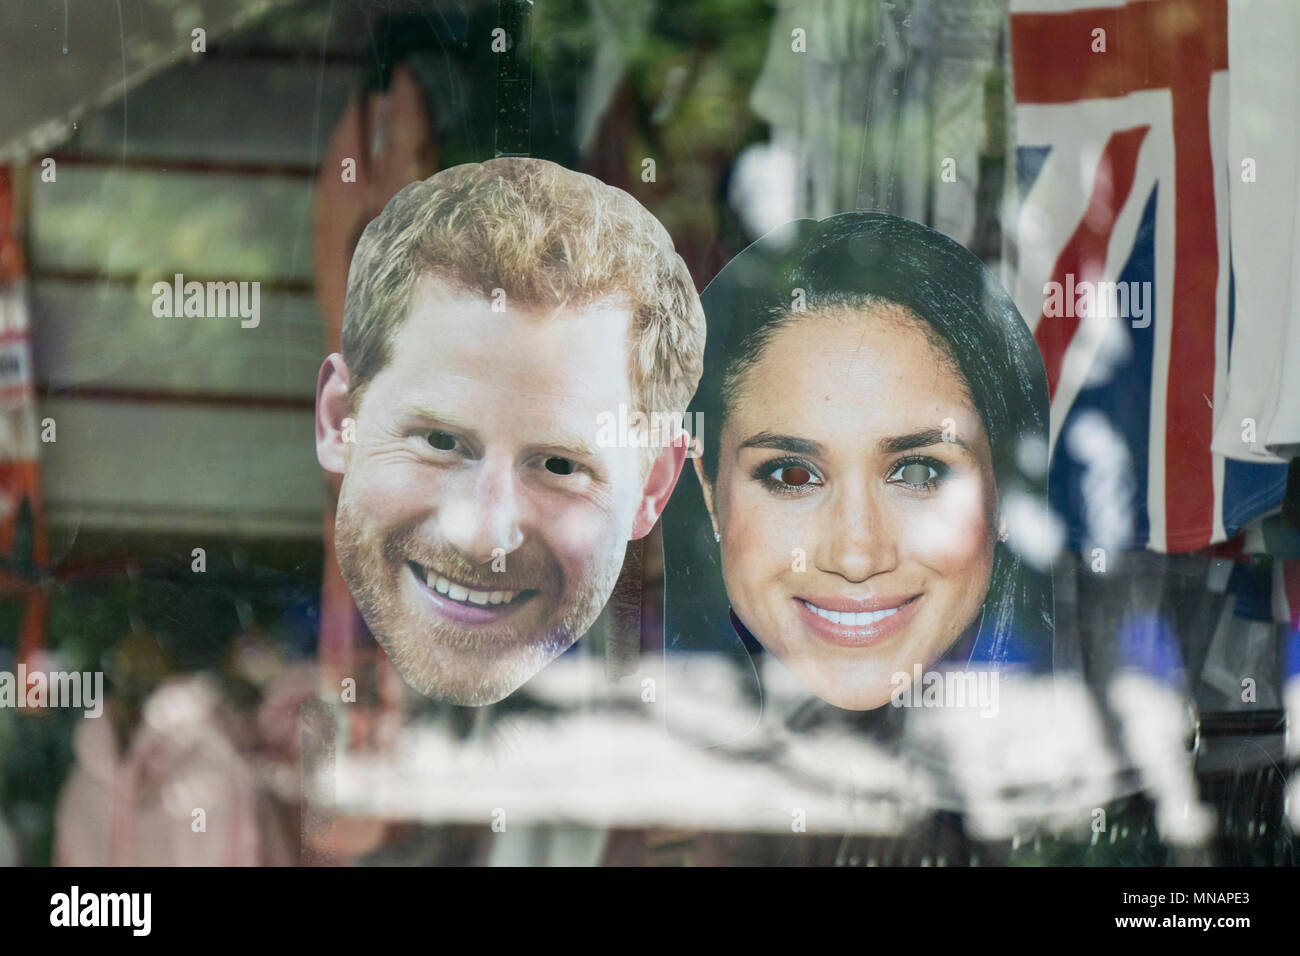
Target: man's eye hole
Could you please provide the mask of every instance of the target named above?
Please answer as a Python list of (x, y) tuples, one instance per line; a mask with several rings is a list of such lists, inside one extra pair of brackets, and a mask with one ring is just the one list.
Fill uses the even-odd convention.
[(905, 465), (896, 472), (899, 480), (910, 485), (923, 485), (931, 481), (934, 477), (938, 477), (938, 473), (931, 466), (918, 462), (913, 462)]
[(576, 467), (574, 462), (568, 459), (560, 457), (550, 457), (545, 462), (545, 466), (547, 470), (557, 475), (566, 476), (573, 474)]
[(456, 438), (448, 433), (440, 431), (434, 431), (429, 435), (427, 440), (432, 447), (438, 450), (447, 451), (453, 450), (456, 445)]
[(787, 485), (797, 487), (809, 484), (812, 480), (812, 475), (808, 469), (797, 466), (787, 466), (778, 470), (776, 474), (778, 480)]

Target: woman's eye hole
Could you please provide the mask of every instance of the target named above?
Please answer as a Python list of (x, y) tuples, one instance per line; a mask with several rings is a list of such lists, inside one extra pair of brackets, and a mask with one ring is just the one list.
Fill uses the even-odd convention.
[(785, 466), (776, 472), (777, 479), (784, 484), (795, 487), (807, 485), (812, 482), (812, 475), (808, 469), (797, 466)]
[(557, 475), (566, 476), (573, 474), (575, 470), (575, 463), (569, 459), (558, 457), (550, 457), (545, 462), (545, 466), (547, 470)]
[(440, 431), (435, 431), (430, 433), (427, 439), (430, 445), (437, 450), (445, 451), (449, 451), (454, 449), (456, 445), (456, 438), (448, 433)]
[(927, 483), (937, 476), (937, 472), (930, 466), (919, 462), (913, 462), (905, 465), (897, 472), (899, 479), (906, 484), (915, 485), (922, 485)]

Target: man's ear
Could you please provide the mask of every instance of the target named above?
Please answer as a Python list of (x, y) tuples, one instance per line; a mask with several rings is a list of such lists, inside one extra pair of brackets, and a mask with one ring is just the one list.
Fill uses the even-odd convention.
[(696, 456), (693, 460), (694, 470), (701, 489), (704, 500), (715, 535), (718, 535), (718, 526), (713, 503), (713, 487), (706, 477), (703, 466), (702, 456)]
[(347, 398), (349, 373), (340, 353), (332, 353), (324, 361), (319, 372), (316, 393), (315, 428), (317, 459), (325, 470), (340, 475), (344, 473), (348, 457), (347, 445), (355, 441), (355, 422), (350, 416)]
[(689, 438), (685, 432), (680, 432), (674, 440), (663, 448), (652, 464), (643, 489), (642, 499), (634, 520), (631, 538), (637, 540), (648, 535), (665, 508), (683, 468), (687, 453)]

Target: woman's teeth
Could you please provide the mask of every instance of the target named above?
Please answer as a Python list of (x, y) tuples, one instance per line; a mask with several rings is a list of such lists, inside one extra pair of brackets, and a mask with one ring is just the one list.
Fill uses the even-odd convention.
[(516, 598), (521, 592), (516, 590), (481, 591), (471, 590), (451, 582), (425, 567), (413, 565), (419, 569), (420, 576), (426, 585), (453, 600), (480, 605), (494, 605), (507, 604)]
[(831, 622), (842, 626), (853, 627), (869, 626), (897, 613), (901, 606), (873, 612), (840, 612), (823, 609), (805, 600), (800, 599), (809, 610), (821, 617)]

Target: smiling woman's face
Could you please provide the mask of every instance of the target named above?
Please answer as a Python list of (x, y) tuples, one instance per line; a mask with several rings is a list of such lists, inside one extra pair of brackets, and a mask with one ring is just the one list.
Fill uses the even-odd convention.
[(996, 536), (996, 490), (988, 437), (962, 377), (945, 350), (935, 347), (916, 318), (898, 306), (870, 310), (810, 313), (786, 324), (769, 338), (756, 361), (738, 378), (721, 436), (716, 483), (702, 482), (721, 545), (724, 580), (733, 610), (749, 631), (814, 693), (835, 706), (855, 710), (873, 709), (890, 701), (893, 675), (928, 667), (976, 624), (989, 585)]

